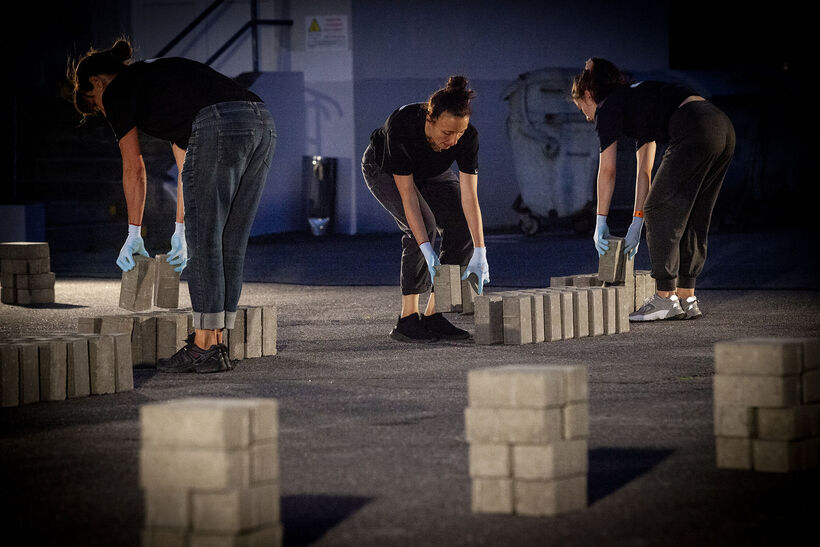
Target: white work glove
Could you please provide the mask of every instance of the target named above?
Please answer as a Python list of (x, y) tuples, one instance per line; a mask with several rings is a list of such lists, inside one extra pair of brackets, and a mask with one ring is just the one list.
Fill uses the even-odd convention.
[(624, 254), (627, 254), (629, 259), (632, 259), (636, 255), (640, 241), (642, 228), (644, 221), (642, 217), (634, 216), (624, 240)]
[(427, 263), (428, 270), (430, 274), (431, 283), (434, 284), (434, 278), (436, 274), (435, 268), (440, 265), (440, 261), (433, 248), (430, 242), (428, 241), (419, 246)]
[(168, 255), (166, 261), (173, 265), (178, 266), (173, 270), (176, 272), (182, 272), (186, 266), (188, 260), (187, 245), (185, 237), (185, 223), (181, 223), (175, 222), (175, 230), (171, 240), (171, 250)]
[(593, 238), (596, 249), (599, 255), (603, 256), (608, 249), (608, 240), (610, 236), (609, 228), (608, 228), (606, 215), (597, 215), (595, 231)]
[(119, 253), (116, 263), (120, 267), (122, 271), (127, 272), (134, 268), (135, 262), (133, 258), (133, 254), (139, 254), (149, 258), (149, 255), (145, 248), (143, 239), (140, 233), (141, 226), (129, 224), (127, 238)]
[(473, 255), (464, 272), (461, 279), (466, 280), (470, 274), (474, 274), (477, 279), (477, 286), (476, 291), (480, 296), (483, 292), (483, 286), (490, 283), (488, 264), (486, 258), (486, 247), (474, 247)]

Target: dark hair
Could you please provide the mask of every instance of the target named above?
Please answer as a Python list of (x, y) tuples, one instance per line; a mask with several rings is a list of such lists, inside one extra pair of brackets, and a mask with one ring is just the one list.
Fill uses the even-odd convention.
[(69, 61), (69, 65), (67, 73), (68, 80), (73, 88), (71, 98), (76, 110), (82, 114), (84, 118), (96, 114), (93, 103), (87, 94), (92, 91), (93, 87), (90, 81), (90, 77), (102, 74), (116, 74), (131, 62), (133, 55), (133, 49), (129, 41), (124, 38), (120, 38), (107, 50), (97, 50), (92, 48), (87, 52), (76, 62)]
[(427, 107), (428, 114), (433, 121), (438, 118), (442, 113), (447, 112), (454, 116), (459, 117), (469, 116), (472, 112), (470, 102), (475, 96), (475, 92), (467, 87), (468, 85), (467, 79), (463, 76), (450, 76), (445, 87), (438, 90), (432, 94), (428, 100)]
[(605, 59), (593, 57), (586, 62), (584, 71), (576, 76), (573, 80), (571, 95), (572, 99), (575, 100), (583, 98), (585, 91), (590, 91), (594, 101), (598, 103), (605, 99), (612, 91), (618, 87), (627, 83), (627, 79), (623, 72), (615, 65), (611, 62)]

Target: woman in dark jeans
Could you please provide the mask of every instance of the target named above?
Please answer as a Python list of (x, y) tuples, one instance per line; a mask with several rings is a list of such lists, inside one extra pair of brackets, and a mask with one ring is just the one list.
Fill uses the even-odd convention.
[[(571, 93), (572, 99), (589, 121), (595, 123), (600, 143), (600, 161), (597, 182), (597, 218), (594, 241), (600, 255), (608, 249), (609, 228), (606, 222), (614, 187), (617, 147), (617, 139), (621, 136), (636, 139), (637, 165), (634, 217), (625, 238), (625, 252), (631, 261), (637, 251), (644, 219), (647, 227), (647, 243), (657, 292), (629, 317), (631, 321), (649, 321), (667, 319), (694, 319), (702, 316), (695, 293), (696, 278), (702, 271), (706, 258), (708, 233), (713, 209), (735, 148), (735, 134), (731, 121), (722, 111), (689, 88), (678, 84), (653, 81), (630, 83), (614, 64), (604, 59), (594, 58), (587, 61), (584, 71), (575, 77)], [(650, 184), (657, 142), (668, 144), (650, 190)]]
[(168, 259), (180, 273), (186, 266), (195, 332), (175, 355), (158, 363), (158, 370), (166, 372), (219, 372), (232, 368), (222, 338), (223, 330), (233, 328), (242, 285), (244, 259), (251, 228), (261, 197), (275, 146), (276, 134), (273, 119), (261, 99), (229, 78), (198, 62), (180, 58), (166, 58), (132, 63), (132, 47), (126, 40), (118, 40), (110, 49), (90, 51), (74, 65), (71, 75), (75, 108), (84, 116), (102, 114), (111, 126), (118, 141), (123, 163), (123, 182), (129, 218), (128, 235), (116, 262), (124, 272), (134, 268), (133, 253), (148, 256), (140, 232), (146, 196), (146, 172), (140, 149), (138, 130), (170, 142), (179, 169), (176, 223)]
[[(405, 105), (393, 112), (382, 126), (373, 131), (370, 143), (362, 157), (362, 170), (365, 181), (372, 194), (393, 217), (403, 232), (400, 282), (402, 293), (402, 309), (397, 324), (389, 335), (396, 340), (408, 342), (432, 342), (440, 338), (461, 339), (469, 337), (469, 333), (452, 325), (442, 314), (435, 311), (435, 298), (432, 292), (423, 315), (419, 313), (419, 295), (434, 286), (435, 267), (441, 263), (467, 266), (462, 279), (474, 274), (479, 295), (490, 278), (484, 243), (482, 218), (477, 196), (478, 152), (478, 133), (470, 123), (472, 92), (467, 86), (467, 80), (461, 76), (452, 76), (444, 88), (438, 90), (425, 102)], [(436, 256), (433, 246), (437, 232), (441, 234), (441, 256)], [(458, 176), (450, 169), (454, 161), (458, 166)]]

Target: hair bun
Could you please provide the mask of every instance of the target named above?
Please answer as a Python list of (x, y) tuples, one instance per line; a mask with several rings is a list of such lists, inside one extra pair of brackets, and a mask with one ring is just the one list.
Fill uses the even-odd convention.
[(119, 38), (109, 50), (114, 59), (122, 63), (125, 63), (131, 59), (133, 55), (133, 51), (132, 47), (128, 41)]
[(468, 84), (467, 79), (463, 76), (453, 76), (449, 77), (446, 88), (451, 91), (462, 91), (467, 89)]

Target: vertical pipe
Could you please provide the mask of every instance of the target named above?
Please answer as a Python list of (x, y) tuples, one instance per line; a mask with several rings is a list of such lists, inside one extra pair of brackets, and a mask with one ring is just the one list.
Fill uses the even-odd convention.
[(250, 0), (251, 12), (251, 22), (252, 46), (253, 72), (258, 73), (259, 71), (258, 46), (257, 4), (257, 0)]

